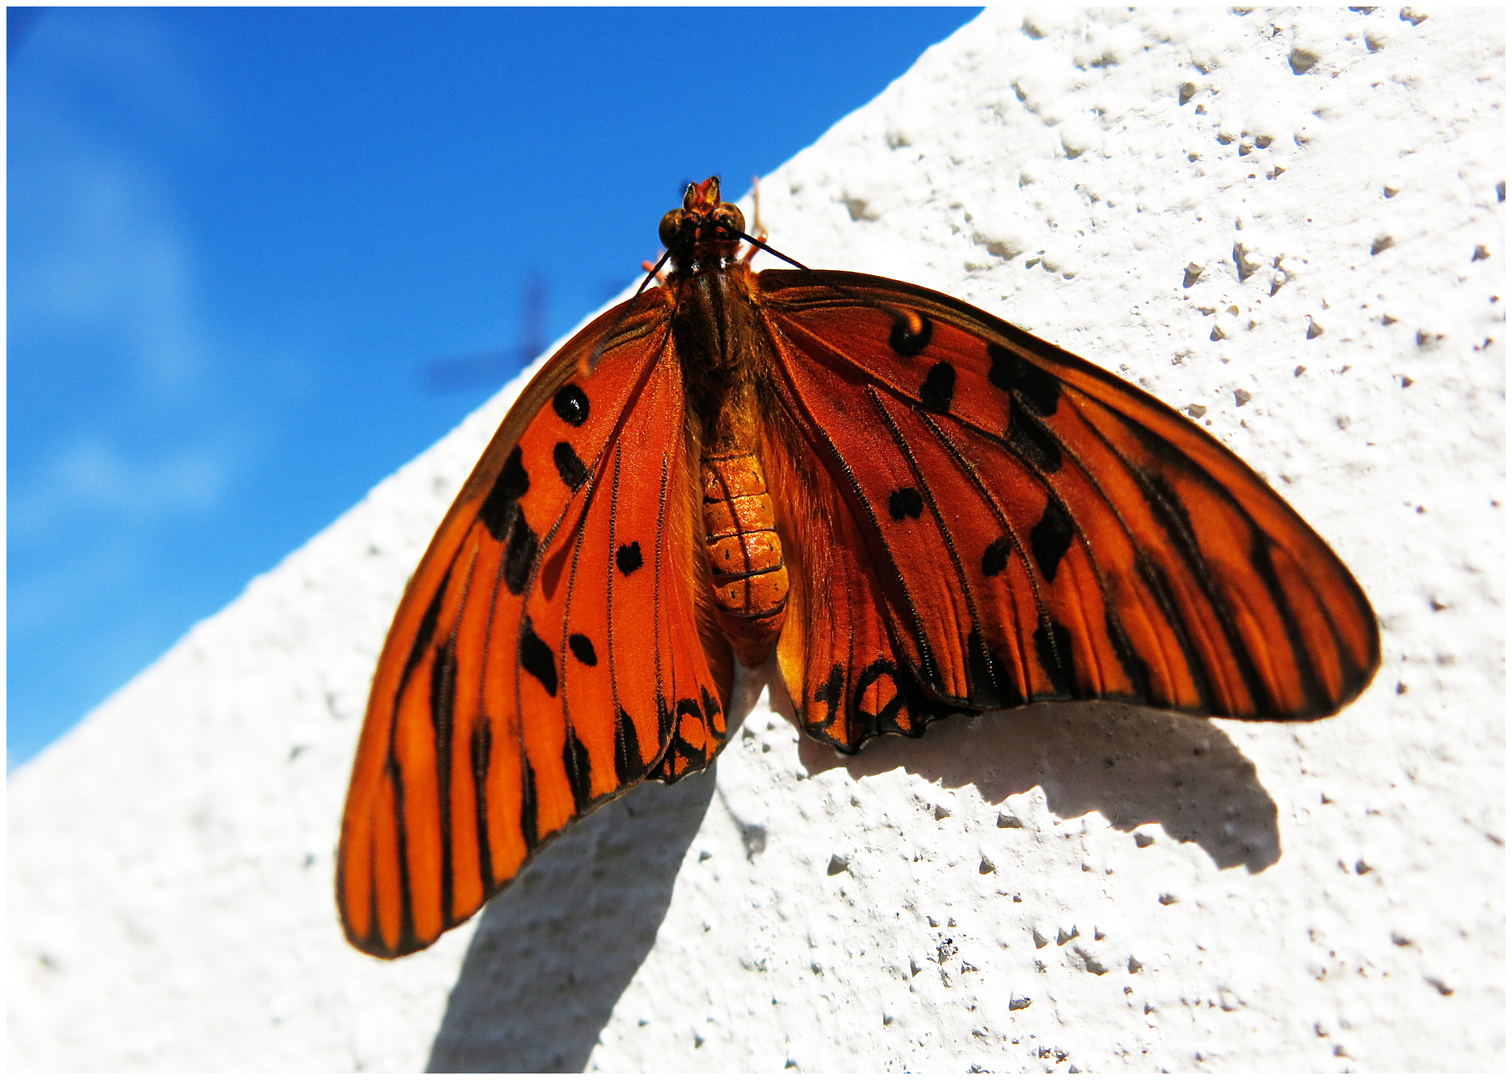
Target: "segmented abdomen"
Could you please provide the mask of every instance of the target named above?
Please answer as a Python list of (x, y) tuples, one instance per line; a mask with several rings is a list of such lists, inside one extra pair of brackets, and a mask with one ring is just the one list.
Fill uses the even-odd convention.
[(743, 664), (752, 668), (766, 660), (782, 626), (789, 589), (788, 572), (784, 564), (781, 542), (774, 528), (773, 508), (760, 463), (753, 452), (745, 451), (703, 458), (702, 467), (704, 491), (703, 510), (716, 613), (719, 625)]

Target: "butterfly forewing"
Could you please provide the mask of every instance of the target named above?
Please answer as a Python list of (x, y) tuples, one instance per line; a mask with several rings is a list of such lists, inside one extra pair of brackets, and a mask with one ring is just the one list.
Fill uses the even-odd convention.
[(1017, 329), (928, 290), (856, 274), (769, 270), (758, 279), (783, 373), (804, 427), (825, 432), (838, 482), (852, 490), (859, 525), (890, 566), (906, 599), (887, 614), (923, 685), (946, 702), (977, 708), (1053, 697), (1112, 697), (1207, 714), (1260, 718), (1298, 718), (1330, 714), (1364, 688), (1379, 652), (1373, 615), (1352, 577), (1322, 541), (1257, 476), (1211, 437), (1144, 393)]
[[(377, 668), (343, 823), (337, 896), (350, 940), (375, 955), (393, 956), (423, 948), (510, 880), (537, 847), (590, 807), (646, 776), (665, 757), (680, 696), (721, 725), (729, 677), (717, 677), (699, 644), (673, 628), (701, 625), (691, 592), (698, 555), (691, 525), (689, 450), (682, 423), (684, 400), (680, 369), (669, 355), (665, 307), (653, 291), (632, 315), (611, 311), (569, 344), (527, 388), (449, 512), (406, 591)], [(715, 746), (687, 731), (711, 757)]]

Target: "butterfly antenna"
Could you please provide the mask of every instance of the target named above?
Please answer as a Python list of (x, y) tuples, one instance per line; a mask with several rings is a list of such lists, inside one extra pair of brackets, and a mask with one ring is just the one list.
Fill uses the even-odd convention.
[[(907, 310), (880, 303), (855, 291), (833, 282), (824, 282), (825, 286), (849, 298), (858, 305), (872, 308), (886, 313), (898, 324), (906, 327), (912, 332), (917, 332), (915, 325), (918, 320), (917, 314)], [(741, 239), (806, 272), (815, 273), (812, 269), (773, 248), (762, 240), (742, 232)]]
[(629, 301), (620, 317), (612, 327), (604, 334), (581, 366), (585, 375), (593, 371), (596, 367), (605, 344), (612, 339), (615, 333), (633, 311), (635, 303), (653, 280), (657, 278), (660, 271), (670, 258), (670, 251), (665, 251), (654, 265), (650, 265), (646, 276)]
[(801, 270), (812, 272), (810, 268), (775, 249), (760, 239), (742, 232), (740, 236), (742, 240), (784, 261)]

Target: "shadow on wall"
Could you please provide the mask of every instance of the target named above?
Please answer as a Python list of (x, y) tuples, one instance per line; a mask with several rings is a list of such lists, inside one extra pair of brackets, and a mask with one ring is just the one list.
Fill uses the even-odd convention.
[[(582, 1071), (615, 1005), (649, 952), (669, 906), (676, 876), (715, 792), (715, 767), (670, 786), (644, 784), (575, 825), (538, 856), (509, 888), (485, 907), (431, 1052), (429, 1071), (551, 1072)], [(883, 737), (848, 759), (805, 737), (799, 757), (812, 774), (844, 766), (855, 779), (901, 768), (950, 789), (973, 784), (989, 805), (1041, 786), (1053, 813), (1066, 820), (1097, 810), (1122, 832), (1159, 822), (1171, 837), (1200, 845), (1221, 869), (1241, 865), (1257, 873), (1280, 860), (1277, 807), (1258, 781), (1254, 767), (1216, 724), (1144, 708), (1093, 702), (1038, 705), (977, 718), (956, 718), (933, 723), (921, 740)], [(791, 719), (792, 712), (778, 681), (772, 694), (777, 711)]]
[[(1212, 721), (1136, 706), (1099, 702), (1041, 704), (972, 718), (957, 717), (933, 723), (921, 739), (880, 738), (849, 759), (810, 739), (800, 742), (800, 760), (812, 774), (843, 766), (855, 779), (900, 768), (950, 789), (974, 784), (987, 804), (1001, 804), (1008, 796), (1042, 787), (1052, 814), (1070, 820), (1097, 810), (1119, 831), (1130, 832), (1141, 825), (1159, 823), (1173, 839), (1198, 844), (1221, 869), (1244, 865), (1252, 873), (1261, 872), (1281, 859), (1276, 805), (1259, 781), (1254, 766)], [(774, 693), (776, 708), (791, 718), (791, 708)]]
[(652, 947), (668, 906), (683, 857), (701, 824), (715, 789), (715, 766), (671, 785), (643, 784), (571, 827), (531, 862), (510, 887), (485, 906), (426, 1066), (432, 1072), (581, 1072), (614, 1007)]
[[(484, 907), (426, 1067), (431, 1072), (582, 1072), (613, 1009), (651, 948), (664, 918), (685, 853), (700, 828), (716, 788), (717, 763), (700, 774), (692, 774), (672, 785), (645, 782), (571, 826), (533, 860), (509, 887)], [(764, 689), (763, 678), (738, 680), (727, 709), (732, 739)]]

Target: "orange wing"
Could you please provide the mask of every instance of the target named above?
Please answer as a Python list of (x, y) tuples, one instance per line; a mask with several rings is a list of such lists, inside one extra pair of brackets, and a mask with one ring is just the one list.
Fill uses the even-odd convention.
[[(389, 958), (419, 950), (465, 919), (513, 878), (533, 853), (572, 820), (645, 778), (670, 781), (707, 763), (723, 743), (731, 667), (728, 649), (695, 597), (702, 576), (697, 465), (685, 434), (683, 374), (672, 353), (665, 290), (653, 290), (597, 319), (547, 364), (511, 410), (440, 527), (401, 601), (375, 674), (343, 820), (337, 875), (338, 903), (349, 940), (368, 953)], [(581, 374), (596, 347), (600, 355), (591, 374)]]
[[(1333, 714), (1367, 685), (1379, 661), (1376, 619), (1358, 585), (1330, 549), (1256, 474), (1211, 436), (1140, 390), (1034, 336), (941, 294), (883, 279), (848, 273), (774, 270), (758, 275), (759, 295), (777, 353), (779, 413), (796, 429), (795, 476), (805, 455), (817, 462), (822, 492), (795, 506), (793, 523), (812, 567), (812, 539), (828, 531), (842, 548), (854, 534), (871, 554), (876, 572), (831, 563), (793, 576), (798, 600), (777, 650), (784, 677), (811, 733), (850, 751), (879, 729), (876, 670), (900, 669), (883, 683), (900, 730), (917, 735), (933, 713), (1055, 699), (1110, 698), (1201, 714), (1256, 719), (1308, 719)], [(881, 663), (827, 644), (850, 619)], [(827, 598), (844, 595), (865, 618)]]
[[(778, 663), (806, 734), (851, 752), (874, 735), (893, 733), (920, 736), (929, 721), (957, 710), (943, 707), (918, 684), (913, 654), (889, 630), (904, 599), (883, 552), (870, 550), (864, 507), (847, 498), (849, 469), (831, 452), (827, 434), (810, 421), (801, 425), (783, 425), (783, 415), (807, 418), (791, 385), (779, 383), (775, 388), (785, 409), (773, 419), (780, 427), (768, 430), (762, 451), (790, 581), (786, 615), (776, 650)], [(815, 389), (802, 357), (796, 363), (804, 393)]]

